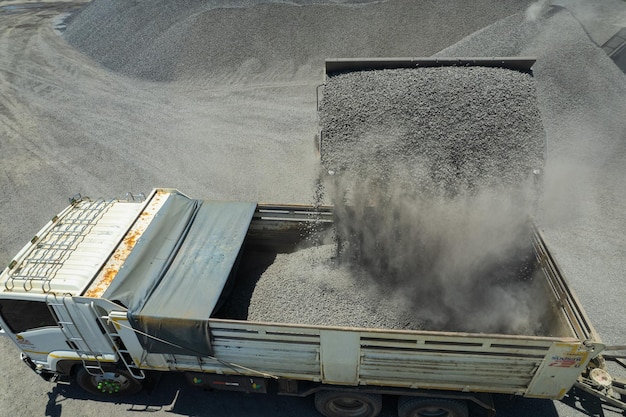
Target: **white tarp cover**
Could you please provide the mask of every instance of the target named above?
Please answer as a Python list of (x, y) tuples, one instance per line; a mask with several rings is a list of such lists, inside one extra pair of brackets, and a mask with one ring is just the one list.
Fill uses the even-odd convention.
[(108, 299), (118, 301), (128, 307), (128, 315), (131, 326), (140, 331), (139, 338), (148, 352), (196, 355), (208, 355), (212, 354), (208, 320), (217, 305), (223, 290), (235, 266), (257, 203), (243, 202), (222, 202), (195, 200), (175, 194), (168, 198), (150, 225), (138, 241), (114, 280), (103, 296)]

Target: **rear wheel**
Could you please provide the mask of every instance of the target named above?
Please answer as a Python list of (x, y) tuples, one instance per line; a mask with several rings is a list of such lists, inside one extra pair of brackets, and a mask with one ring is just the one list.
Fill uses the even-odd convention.
[(327, 417), (376, 417), (382, 411), (382, 396), (379, 394), (373, 394), (353, 392), (329, 391), (320, 391), (315, 394), (315, 407), (321, 414)]
[(467, 403), (462, 400), (435, 398), (411, 397), (400, 397), (398, 404), (398, 417), (469, 417)]
[(139, 392), (142, 388), (141, 382), (132, 377), (129, 372), (122, 370), (105, 371), (103, 374), (93, 375), (89, 373), (82, 367), (76, 375), (76, 381), (82, 389), (92, 394), (108, 396), (113, 396), (130, 395)]

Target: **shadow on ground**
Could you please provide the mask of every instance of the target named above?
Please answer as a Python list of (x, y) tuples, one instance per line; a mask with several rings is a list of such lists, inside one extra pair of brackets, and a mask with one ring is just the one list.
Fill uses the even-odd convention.
[[(75, 385), (57, 385), (48, 394), (48, 402), (45, 416), (50, 417), (67, 417), (63, 412), (63, 402), (67, 399), (106, 402), (127, 406), (126, 410), (141, 413), (167, 412), (173, 415), (196, 417), (229, 417), (234, 415), (288, 417), (296, 416), (303, 417), (320, 417), (314, 407), (312, 397), (302, 398), (281, 396), (270, 394), (251, 394), (223, 391), (206, 391), (189, 386), (182, 374), (166, 374), (156, 380), (140, 393), (132, 396), (104, 398), (96, 397), (83, 391)], [(553, 401), (548, 400), (528, 399), (504, 395), (494, 395), (494, 401), (498, 417), (526, 417), (530, 416), (551, 417), (559, 417)], [(570, 393), (562, 402), (591, 417), (604, 417), (600, 404), (594, 404), (590, 398), (581, 400), (579, 393)], [(380, 417), (393, 417), (397, 416), (395, 399), (391, 397), (385, 399)], [(470, 416), (479, 417), (486, 415), (481, 409), (472, 407)]]
[(591, 417), (605, 417), (608, 410), (610, 410), (612, 415), (619, 414), (626, 415), (626, 411), (616, 408), (604, 403), (598, 398), (586, 392), (579, 390), (574, 387), (567, 394), (560, 402), (578, 411), (579, 412)]

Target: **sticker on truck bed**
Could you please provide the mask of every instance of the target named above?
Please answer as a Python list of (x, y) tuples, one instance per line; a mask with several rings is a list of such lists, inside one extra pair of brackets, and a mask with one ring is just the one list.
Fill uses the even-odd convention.
[(586, 352), (579, 352), (581, 353), (571, 354), (564, 356), (555, 355), (551, 357), (551, 361), (548, 366), (554, 367), (569, 368), (573, 367), (577, 368), (580, 367), (583, 362), (586, 358), (587, 354)]

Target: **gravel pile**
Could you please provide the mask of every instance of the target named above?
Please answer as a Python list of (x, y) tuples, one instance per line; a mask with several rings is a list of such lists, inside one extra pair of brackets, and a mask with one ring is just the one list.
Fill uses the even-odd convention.
[(525, 181), (535, 168), (542, 168), (545, 148), (545, 137), (537, 104), (534, 82), (531, 75), (507, 69), (480, 67), (441, 67), (433, 68), (381, 70), (351, 72), (329, 78), (324, 86), (320, 117), (323, 134), (321, 148), (322, 163), (327, 168), (336, 172), (347, 172), (361, 178), (375, 178), (386, 186), (397, 180), (409, 182), (411, 188), (431, 192), (442, 190), (451, 195), (478, 187), (518, 184)]
[[(126, 0), (97, 0), (92, 2), (69, 22), (64, 37), (74, 46), (105, 67), (131, 76), (158, 81), (194, 81), (195, 89), (205, 84), (258, 83), (311, 80), (318, 82), (321, 78), (325, 58), (369, 56), (428, 56), (496, 20), (524, 10), (525, 2), (507, 0), (470, 3), (460, 0), (441, 2), (416, 2), (412, 0), (377, 1), (300, 0), (294, 1), (248, 0), (159, 0), (130, 2)], [(467, 20), (470, 13), (476, 17)], [(417, 22), (430, 22), (426, 26)]]

